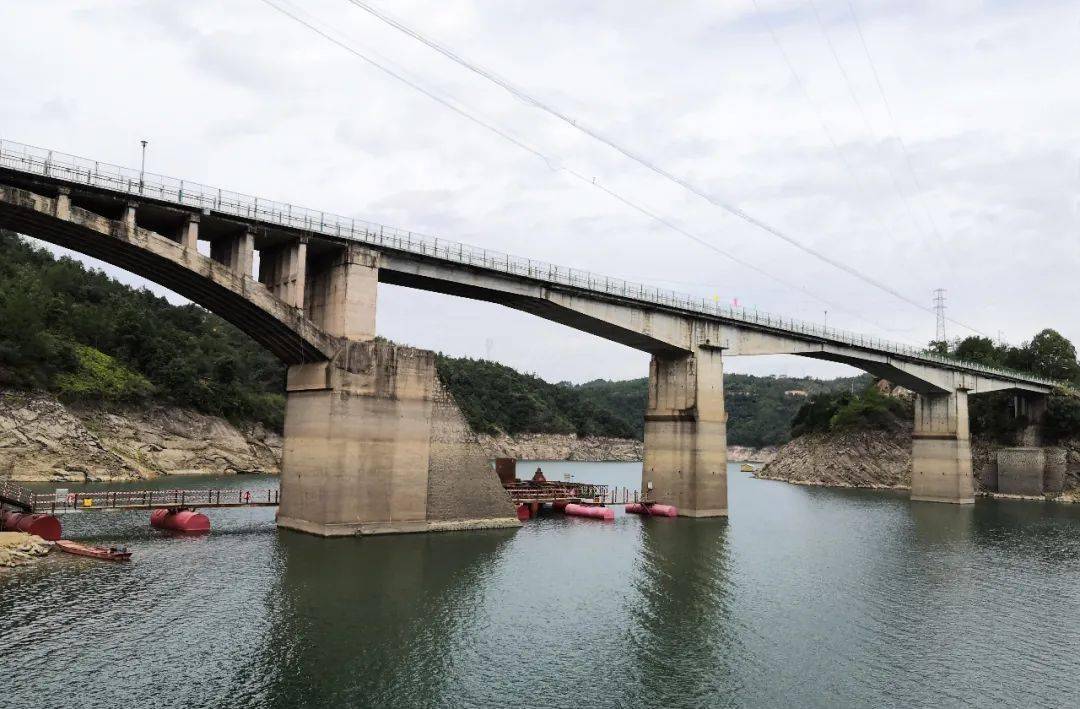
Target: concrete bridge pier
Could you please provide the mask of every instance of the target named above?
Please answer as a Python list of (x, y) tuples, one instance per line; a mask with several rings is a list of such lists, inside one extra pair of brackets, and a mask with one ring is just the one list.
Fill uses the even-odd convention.
[(1038, 447), (1043, 445), (1042, 425), (1047, 411), (1047, 399), (1046, 395), (1027, 393), (1017, 393), (1013, 398), (1013, 412), (1014, 418), (1023, 419), (1023, 426), (1020, 430), (1017, 437), (1017, 445), (1023, 447)]
[(918, 393), (915, 402), (915, 420), (913, 436), (913, 458), (911, 500), (967, 504), (974, 504), (974, 488), (969, 427), (968, 394), (966, 389), (957, 389), (950, 393), (934, 394)]
[(727, 516), (727, 490), (726, 413), (724, 405), (721, 350), (698, 346), (690, 355), (669, 357), (654, 354), (650, 365), (648, 407), (645, 417), (645, 444), (642, 489), (655, 502), (677, 506), (679, 516), (696, 517)]
[[(520, 526), (513, 507), (477, 439), (436, 373), (434, 353), (374, 339), (378, 254), (350, 244), (338, 253), (312, 260), (307, 271), (305, 305), (311, 319), (341, 340), (342, 348), (331, 361), (297, 364), (288, 369), (279, 526), (324, 536), (395, 533)], [(296, 279), (294, 254), (285, 249), (267, 262), (267, 284), (288, 294), (288, 281)]]

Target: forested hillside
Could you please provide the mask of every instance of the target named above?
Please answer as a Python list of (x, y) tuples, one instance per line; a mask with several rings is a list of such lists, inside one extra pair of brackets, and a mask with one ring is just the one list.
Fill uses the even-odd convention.
[(153, 399), (236, 420), (259, 420), (279, 430), (283, 417), (283, 367), (275, 358), (234, 327), (196, 305), (175, 306), (145, 290), (136, 290), (70, 259), (60, 259), (10, 233), (0, 231), (0, 386), (49, 389), (65, 400), (136, 402)]
[[(1042, 431), (1046, 440), (1052, 442), (1077, 436), (1080, 432), (1080, 365), (1074, 345), (1057, 331), (1047, 328), (1037, 333), (1032, 339), (1017, 346), (996, 343), (986, 337), (972, 336), (951, 342), (930, 342), (930, 348), (946, 356), (959, 360), (1028, 372), (1057, 381), (1062, 386), (1047, 397), (1047, 410), (1042, 422)], [(824, 392), (810, 398), (795, 416), (792, 426), (794, 436), (818, 432), (842, 432), (856, 430), (894, 431), (914, 420), (912, 402), (885, 395), (874, 387), (867, 386), (849, 391)], [(1013, 416), (1012, 409), (1014, 392), (1006, 390), (968, 397), (971, 433), (987, 441), (1009, 445), (1016, 444), (1018, 432), (1028, 423), (1024, 418)]]
[[(643, 415), (647, 401), (647, 379), (616, 381), (598, 380), (579, 385), (564, 383), (552, 384), (502, 365), (481, 360), (439, 357), (440, 377), (447, 383), (475, 430), (492, 434), (500, 430), (513, 434), (524, 432), (566, 433), (637, 438), (643, 438)], [(729, 373), (725, 378), (725, 396), (728, 413), (728, 443), (756, 447), (781, 444), (790, 439), (791, 420), (809, 395), (834, 391), (860, 390), (870, 383), (869, 376), (824, 381), (810, 378), (762, 377)]]
[[(130, 288), (71, 259), (60, 258), (10, 233), (0, 231), (0, 387), (50, 390), (63, 399), (111, 403), (159, 402), (173, 404), (241, 422), (259, 421), (279, 431), (282, 424), (284, 368), (276, 359), (224, 320), (194, 305), (175, 306), (145, 290)], [(547, 382), (495, 362), (438, 356), (439, 372), (477, 432), (550, 433), (642, 438), (647, 380), (611, 381), (599, 380), (580, 385)], [(726, 375), (725, 382), (729, 416), (729, 443), (756, 447), (788, 441), (791, 420), (804, 399), (801, 394), (864, 387), (864, 382)]]

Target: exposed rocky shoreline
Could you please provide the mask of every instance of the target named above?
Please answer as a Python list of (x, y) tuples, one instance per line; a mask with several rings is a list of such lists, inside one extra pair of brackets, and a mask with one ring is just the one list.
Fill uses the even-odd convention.
[(0, 569), (22, 566), (48, 554), (53, 547), (53, 543), (45, 540), (40, 537), (20, 532), (0, 532)]
[[(894, 431), (856, 431), (845, 433), (813, 433), (802, 436), (781, 447), (774, 459), (754, 475), (759, 478), (809, 485), (879, 489), (910, 489), (912, 463), (910, 426)], [(972, 464), (977, 493), (999, 495), (991, 483), (996, 480), (996, 452), (1000, 446), (975, 439), (972, 443)], [(1069, 441), (1062, 444), (1067, 450), (1067, 470), (1065, 478), (1065, 492), (1060, 498), (1069, 502), (1080, 493), (1080, 441)]]
[(66, 406), (49, 394), (0, 390), (0, 477), (20, 481), (86, 482), (125, 481), (168, 475), (255, 473), (278, 473), (281, 450), (281, 437), (258, 426), (242, 431), (224, 419), (173, 407), (158, 406), (114, 408)]
[[(137, 407), (67, 406), (48, 393), (0, 390), (0, 477), (17, 481), (71, 483), (129, 481), (168, 475), (279, 474), (282, 445), (281, 436), (260, 426), (240, 428), (224, 419), (180, 408), (157, 405)], [(490, 457), (512, 457), (524, 460), (549, 460), (593, 462), (635, 462), (643, 460), (642, 440), (553, 434), (522, 434), (515, 437), (479, 435), (480, 442)], [(727, 448), (729, 462), (768, 462), (778, 453), (776, 448), (757, 449), (732, 445)]]
[[(637, 462), (643, 460), (644, 446), (643, 441), (632, 439), (597, 437), (578, 437), (572, 434), (522, 434), (512, 437), (505, 434), (495, 436), (479, 435), (481, 445), (485, 447), (492, 458), (509, 457), (521, 460), (547, 460), (593, 462)], [(733, 445), (728, 447), (728, 461), (733, 462), (767, 462), (775, 456), (777, 449), (772, 447), (759, 449)]]

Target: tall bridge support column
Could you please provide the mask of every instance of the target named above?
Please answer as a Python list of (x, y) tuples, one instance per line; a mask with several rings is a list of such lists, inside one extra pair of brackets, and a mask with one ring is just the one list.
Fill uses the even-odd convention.
[(724, 405), (721, 351), (715, 349), (697, 348), (693, 354), (672, 358), (654, 355), (650, 364), (648, 408), (645, 417), (645, 444), (642, 489), (655, 502), (677, 506), (679, 516), (698, 517), (727, 516), (727, 483), (726, 414)]
[(286, 416), (278, 525), (323, 536), (416, 532), (520, 526), (513, 507), (477, 439), (454, 402), (437, 378), (434, 353), (373, 340), (365, 342), (348, 342), (336, 361), (292, 366), (288, 371)]
[(350, 244), (338, 253), (321, 258), (312, 264), (306, 280), (306, 292), (304, 296), (308, 317), (329, 334), (353, 340), (368, 340), (375, 336), (379, 256), (378, 252)]
[(913, 437), (913, 456), (911, 500), (925, 501), (967, 504), (974, 503), (974, 488), (969, 428), (968, 391), (959, 388), (952, 393), (940, 394), (917, 394), (915, 402), (915, 417)]

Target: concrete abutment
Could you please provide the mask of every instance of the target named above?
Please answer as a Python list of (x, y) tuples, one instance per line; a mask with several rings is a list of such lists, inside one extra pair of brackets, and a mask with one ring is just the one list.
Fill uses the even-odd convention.
[(279, 526), (325, 536), (394, 533), (519, 526), (513, 507), (495, 475), (486, 456), (455, 403), (439, 381), (433, 353), (376, 340), (347, 343), (337, 360), (289, 367)]
[(726, 415), (724, 404), (721, 350), (698, 346), (694, 352), (681, 357), (653, 356), (650, 366), (648, 407), (645, 417), (645, 446), (642, 483), (642, 490), (653, 502), (676, 506), (681, 517), (727, 517), (727, 484)]

